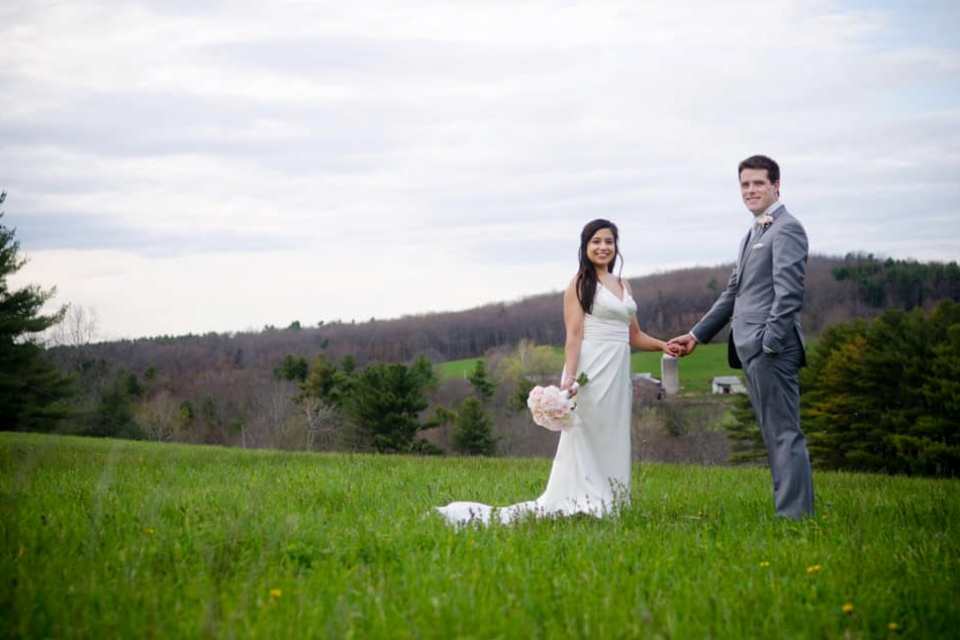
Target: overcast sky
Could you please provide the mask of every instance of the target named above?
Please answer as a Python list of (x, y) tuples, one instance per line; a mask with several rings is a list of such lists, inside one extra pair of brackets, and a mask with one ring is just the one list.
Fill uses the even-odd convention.
[(463, 308), (562, 288), (575, 271), (579, 229), (590, 219), (603, 216), (619, 223), (627, 275), (732, 261), (750, 217), (739, 199), (735, 165), (750, 153), (769, 153), (783, 166), (783, 200), (806, 227), (813, 252), (835, 254), (858, 250), (904, 258), (952, 260), (960, 251), (960, 2), (787, 1), (704, 2), (392, 2), (59, 2), (8, 0), (0, 6), (0, 186), (8, 192), (4, 222), (14, 227), (29, 262), (14, 282), (58, 286), (57, 301), (96, 309), (103, 338), (260, 328), (265, 324), (377, 318)]

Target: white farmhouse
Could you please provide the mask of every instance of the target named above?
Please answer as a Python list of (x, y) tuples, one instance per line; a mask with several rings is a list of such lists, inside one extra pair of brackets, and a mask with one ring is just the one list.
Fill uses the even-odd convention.
[(739, 377), (735, 376), (718, 376), (713, 378), (712, 383), (712, 390), (713, 394), (722, 394), (747, 393), (746, 389)]

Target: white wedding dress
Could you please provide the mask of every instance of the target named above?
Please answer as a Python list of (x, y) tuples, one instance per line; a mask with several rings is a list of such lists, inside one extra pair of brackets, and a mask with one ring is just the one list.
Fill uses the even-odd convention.
[(584, 332), (577, 374), (585, 373), (589, 381), (578, 390), (572, 426), (562, 432), (545, 492), (535, 500), (498, 508), (475, 502), (454, 502), (436, 509), (450, 524), (460, 525), (474, 522), (489, 523), (492, 517), (506, 524), (522, 517), (585, 514), (601, 517), (629, 502), (631, 459), (630, 431), (632, 396), (630, 372), (629, 324), (636, 312), (636, 303), (626, 291), (622, 300), (603, 285), (598, 284), (592, 313), (585, 316)]

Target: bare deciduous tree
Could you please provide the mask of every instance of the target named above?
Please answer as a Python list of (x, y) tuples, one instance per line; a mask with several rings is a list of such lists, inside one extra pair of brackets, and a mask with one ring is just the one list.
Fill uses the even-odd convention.
[(161, 391), (154, 396), (140, 403), (136, 408), (135, 415), (137, 423), (148, 437), (159, 442), (171, 441), (177, 438), (180, 421), (180, 403), (168, 391)]
[(342, 421), (337, 410), (319, 399), (311, 396), (302, 395), (298, 400), (306, 420), (306, 437), (305, 446), (307, 450), (319, 449), (324, 450), (332, 450), (336, 448), (338, 432), (338, 428)]
[(64, 347), (83, 348), (95, 342), (98, 336), (99, 324), (99, 318), (95, 308), (74, 304), (70, 304), (62, 321), (50, 329), (45, 337), (45, 342), (48, 347)]

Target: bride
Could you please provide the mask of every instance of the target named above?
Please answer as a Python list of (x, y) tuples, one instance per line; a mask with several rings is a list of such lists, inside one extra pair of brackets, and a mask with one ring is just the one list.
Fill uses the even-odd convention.
[[(636, 306), (627, 281), (612, 273), (619, 257), (622, 273), (622, 257), (619, 252), (617, 226), (608, 220), (598, 219), (588, 223), (581, 232), (578, 272), (564, 292), (565, 362), (560, 385), (578, 398), (572, 425), (562, 432), (545, 492), (535, 500), (498, 508), (476, 502), (454, 502), (436, 509), (452, 524), (465, 524), (475, 520), (487, 524), (493, 517), (506, 524), (527, 515), (545, 516), (584, 513), (600, 517), (613, 512), (630, 499), (631, 454), (630, 437), (632, 390), (630, 371), (630, 348), (678, 355), (674, 347), (641, 331), (636, 318)], [(579, 389), (573, 383), (583, 372), (589, 381)]]

